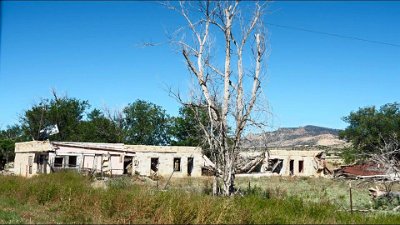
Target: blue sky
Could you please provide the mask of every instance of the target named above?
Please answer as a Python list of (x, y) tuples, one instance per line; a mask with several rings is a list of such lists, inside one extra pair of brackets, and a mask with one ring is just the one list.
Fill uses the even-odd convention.
[[(143, 2), (135, 1), (125, 2), (105, 1), (101, 2), (61, 1), (30, 2), (26, 1), (7, 1), (2, 3), (0, 78), (0, 128), (16, 123), (22, 112), (40, 99), (50, 97), (50, 92), (53, 87), (61, 94), (88, 100), (93, 107), (120, 109), (136, 99), (143, 99), (162, 106), (170, 115), (177, 115), (179, 104), (164, 90), (168, 85), (183, 90), (188, 87), (190, 77), (181, 56), (167, 44), (149, 48), (139, 47), (145, 41), (162, 42), (166, 40), (165, 30), (171, 31), (185, 23), (181, 17), (154, 2)], [(271, 53), (268, 62), (267, 80), (263, 88), (267, 96), (273, 115), (271, 122), (272, 128), (303, 126), (308, 124), (343, 129), (346, 125), (340, 118), (361, 107), (400, 101), (400, 47), (370, 43), (268, 25)], [(324, 1), (318, 2), (278, 1), (270, 4), (265, 22), (355, 37), (400, 45), (400, 2), (332, 2)]]

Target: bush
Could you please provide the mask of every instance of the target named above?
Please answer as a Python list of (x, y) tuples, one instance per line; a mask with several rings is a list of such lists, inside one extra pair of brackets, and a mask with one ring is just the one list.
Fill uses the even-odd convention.
[(373, 201), (372, 208), (377, 209), (387, 210), (391, 210), (396, 207), (400, 205), (400, 196), (384, 196), (378, 198)]
[(127, 188), (132, 186), (132, 181), (130, 177), (120, 177), (116, 178), (113, 178), (107, 181), (107, 187), (114, 189), (122, 189)]

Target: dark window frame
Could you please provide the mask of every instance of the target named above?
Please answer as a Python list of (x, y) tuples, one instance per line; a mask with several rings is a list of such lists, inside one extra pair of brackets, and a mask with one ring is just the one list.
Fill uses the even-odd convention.
[[(54, 159), (53, 166), (57, 168), (63, 168), (64, 164), (64, 157), (62, 156), (56, 156)], [(61, 159), (61, 164), (57, 162), (56, 163), (57, 159)]]
[[(74, 155), (70, 155), (69, 157), (68, 155), (68, 168), (74, 168), (78, 167), (78, 156)], [(74, 164), (71, 164), (71, 160), (72, 157), (72, 159), (74, 158), (74, 160), (72, 160), (72, 162), (74, 162)]]

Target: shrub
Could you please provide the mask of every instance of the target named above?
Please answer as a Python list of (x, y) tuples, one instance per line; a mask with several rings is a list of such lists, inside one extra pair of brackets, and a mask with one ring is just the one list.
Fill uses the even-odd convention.
[(123, 177), (113, 178), (107, 181), (107, 186), (112, 189), (122, 189), (127, 188), (132, 186), (132, 181), (130, 177), (125, 177), (125, 176)]
[(392, 196), (388, 195), (390, 196), (383, 196), (373, 200), (372, 204), (372, 208), (376, 209), (391, 210), (396, 207), (400, 205), (400, 196)]

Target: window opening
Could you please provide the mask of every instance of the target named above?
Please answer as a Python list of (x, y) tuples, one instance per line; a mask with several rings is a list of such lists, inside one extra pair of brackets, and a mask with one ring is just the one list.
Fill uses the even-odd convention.
[(63, 167), (63, 162), (64, 158), (62, 157), (55, 157), (54, 162), (54, 167)]
[(151, 158), (151, 171), (155, 173), (158, 172), (158, 168), (159, 160), (158, 158)]
[(177, 171), (181, 171), (181, 158), (174, 158), (174, 162), (173, 160), (174, 164), (174, 171), (176, 172)]
[(272, 173), (276, 173), (280, 174), (283, 167), (283, 159), (279, 159), (275, 158), (274, 159), (270, 159), (268, 165), (267, 171), (271, 171)]
[(77, 156), (69, 156), (68, 161), (69, 159), (68, 163), (68, 167), (76, 167), (77, 165)]

